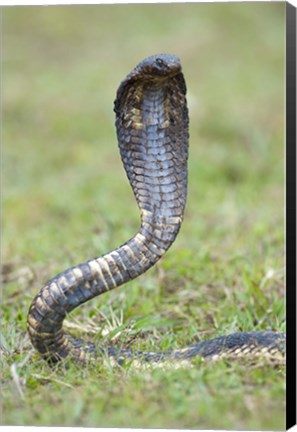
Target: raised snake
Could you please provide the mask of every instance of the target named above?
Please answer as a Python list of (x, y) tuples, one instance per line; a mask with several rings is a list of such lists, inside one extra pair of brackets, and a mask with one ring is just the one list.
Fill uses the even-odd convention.
[(285, 334), (268, 331), (240, 332), (197, 343), (186, 348), (160, 353), (145, 353), (128, 349), (118, 350), (113, 347), (97, 347), (91, 343), (86, 345), (81, 341), (64, 333), (62, 325), (65, 318), (76, 307), (97, 296), (137, 277), (152, 267), (164, 254), (174, 241), (178, 233), (183, 219), (187, 190), (187, 170), (189, 131), (189, 121), (186, 97), (186, 86), (179, 59), (176, 55), (158, 54), (147, 58), (138, 64), (119, 86), (114, 105), (117, 135), (121, 158), (140, 210), (141, 226), (136, 235), (116, 249), (100, 257), (94, 258), (70, 268), (49, 280), (34, 299), (29, 310), (27, 323), (29, 336), (33, 345), (40, 354), (49, 361), (54, 362), (69, 357), (82, 363), (106, 353), (121, 363), (126, 357), (158, 362), (168, 359), (179, 360), (200, 356), (207, 359), (212, 359), (227, 356), (245, 356), (249, 354), (256, 355), (283, 356), (285, 351)]

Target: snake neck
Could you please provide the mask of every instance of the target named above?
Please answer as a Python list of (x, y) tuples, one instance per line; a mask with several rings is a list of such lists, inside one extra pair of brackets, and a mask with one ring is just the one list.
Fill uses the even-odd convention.
[[(171, 79), (167, 82), (148, 82), (131, 88), (129, 97), (124, 99), (124, 103), (117, 114), (116, 121), (117, 134), (121, 156), (125, 170), (141, 212), (141, 218), (147, 212), (152, 216), (151, 220), (164, 217), (182, 219), (186, 200), (187, 190), (188, 129), (188, 114), (185, 96), (181, 89), (184, 83), (182, 75)], [(175, 114), (180, 111), (179, 115)]]

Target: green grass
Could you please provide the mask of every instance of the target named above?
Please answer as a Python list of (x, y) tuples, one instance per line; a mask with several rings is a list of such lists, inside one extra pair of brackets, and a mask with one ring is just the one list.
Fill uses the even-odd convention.
[(24, 425), (218, 429), (284, 429), (284, 368), (262, 363), (223, 362), (207, 364), (196, 358), (191, 367), (175, 370), (168, 368), (138, 370), (131, 364), (114, 368), (106, 360), (86, 368), (63, 364), (52, 370), (36, 353), (26, 358), (31, 349), (26, 330), (26, 317), (30, 302), (47, 279), (70, 266), (113, 249), (133, 235), (139, 227), (138, 211), (121, 164), (115, 137), (113, 103), (118, 84), (142, 58), (158, 52), (171, 52), (181, 57), (187, 83), (190, 117), (189, 193), (184, 223), (175, 243), (160, 263), (135, 281), (88, 303), (72, 313), (69, 322), (76, 325), (74, 333), (88, 339), (148, 350), (175, 348), (235, 331), (261, 329), (284, 330), (284, 24), (285, 3), (137, 5), (111, 6), (8, 8), (3, 11), (3, 214), (2, 247), (3, 277), (1, 342), (5, 349), (2, 360), (2, 425)]

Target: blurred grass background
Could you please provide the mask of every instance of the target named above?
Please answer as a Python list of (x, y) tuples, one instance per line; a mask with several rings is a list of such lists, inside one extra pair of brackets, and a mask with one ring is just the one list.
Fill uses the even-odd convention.
[(2, 424), (23, 425), (231, 429), (284, 429), (284, 370), (261, 364), (221, 363), (210, 365), (195, 360), (193, 368), (174, 370), (150, 369), (138, 374), (131, 365), (121, 369), (98, 365), (82, 370), (74, 366), (52, 370), (36, 355), (17, 368), (17, 377), (12, 374), (11, 367), (24, 359), (31, 347), (26, 334), (26, 314), (31, 301), (45, 281), (67, 267), (107, 252), (130, 238), (139, 228), (139, 214), (118, 154), (114, 124), (113, 102), (118, 84), (140, 60), (151, 54), (166, 52), (180, 55), (187, 84), (190, 115), (189, 191), (185, 220), (176, 242), (160, 264), (130, 284), (91, 302), (72, 314), (71, 322), (76, 324), (78, 334), (106, 343), (133, 344), (136, 348), (155, 350), (177, 347), (234, 331), (257, 329), (284, 330), (284, 109), (285, 3), (269, 3), (113, 5), (54, 7), (16, 7), (3, 9), (3, 112), (2, 183), (3, 227), (2, 234), (3, 322), (1, 340), (4, 348), (2, 393), (3, 397)]

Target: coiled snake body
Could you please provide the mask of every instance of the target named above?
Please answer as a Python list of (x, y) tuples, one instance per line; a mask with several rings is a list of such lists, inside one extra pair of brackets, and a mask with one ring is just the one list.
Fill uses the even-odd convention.
[[(66, 315), (79, 305), (140, 275), (153, 266), (163, 255), (174, 241), (182, 223), (187, 191), (188, 125), (188, 112), (186, 98), (186, 86), (179, 58), (172, 55), (159, 54), (148, 58), (139, 63), (119, 86), (114, 106), (117, 134), (121, 158), (140, 210), (141, 226), (137, 234), (124, 244), (111, 252), (70, 268), (51, 279), (40, 291), (31, 304), (28, 315), (28, 332), (33, 345), (41, 355), (50, 361), (57, 361), (69, 356), (82, 362), (102, 351), (91, 344), (86, 347), (82, 342), (65, 334), (62, 327)], [(263, 352), (274, 354), (284, 353), (285, 335), (269, 332), (245, 332), (222, 337), (199, 343), (183, 349), (164, 353), (143, 353), (126, 350), (117, 351), (112, 348), (107, 349), (107, 354), (120, 359), (126, 356), (130, 357), (134, 355), (148, 361), (158, 361), (169, 358), (174, 359), (186, 359), (197, 355), (207, 358), (212, 358), (229, 354), (234, 355)]]

